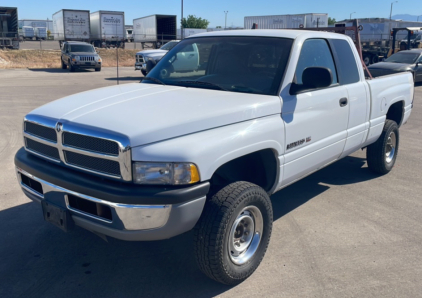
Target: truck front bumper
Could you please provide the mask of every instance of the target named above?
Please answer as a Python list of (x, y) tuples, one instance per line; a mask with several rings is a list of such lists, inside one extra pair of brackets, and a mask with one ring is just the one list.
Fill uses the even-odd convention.
[[(208, 182), (185, 188), (169, 188), (146, 187), (123, 183), (121, 184), (103, 180), (102, 186), (97, 178), (56, 165), (29, 154), (23, 148), (15, 155), (15, 164), (18, 181), (25, 195), (32, 200), (39, 203), (45, 201), (66, 210), (75, 224), (81, 227), (94, 232), (123, 240), (134, 241), (145, 241), (167, 239), (185, 232), (193, 228), (201, 215), (209, 188)], [(156, 200), (158, 204), (150, 204)]]
[(136, 62), (135, 65), (135, 70), (146, 70), (146, 63), (144, 62)]

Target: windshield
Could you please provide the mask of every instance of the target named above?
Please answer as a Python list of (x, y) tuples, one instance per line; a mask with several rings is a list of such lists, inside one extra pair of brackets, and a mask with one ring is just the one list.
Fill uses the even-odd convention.
[(179, 43), (177, 42), (169, 42), (167, 43), (160, 48), (161, 50), (165, 50), (169, 51)]
[(408, 64), (412, 64), (415, 63), (420, 54), (419, 53), (405, 52), (399, 52), (395, 54), (386, 59), (385, 62), (400, 63)]
[(87, 52), (91, 53), (94, 52), (94, 48), (90, 45), (70, 45), (70, 52)]
[(143, 83), (157, 84), (160, 80), (163, 84), (196, 88), (203, 88), (236, 92), (270, 95), (276, 95), (286, 68), (293, 40), (281, 38), (225, 36), (227, 37), (203, 37), (185, 39), (169, 52), (164, 57), (147, 75), (157, 80), (144, 80)]

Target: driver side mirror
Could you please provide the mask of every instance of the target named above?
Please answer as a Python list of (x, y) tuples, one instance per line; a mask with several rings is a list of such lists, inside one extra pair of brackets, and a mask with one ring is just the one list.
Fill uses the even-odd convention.
[(148, 73), (156, 66), (157, 62), (154, 60), (148, 60), (146, 66), (146, 72)]
[(290, 95), (295, 95), (307, 91), (329, 87), (333, 83), (333, 78), (332, 73), (330, 69), (325, 67), (308, 67), (303, 71), (302, 78), (302, 84), (298, 84), (293, 82), (290, 89)]

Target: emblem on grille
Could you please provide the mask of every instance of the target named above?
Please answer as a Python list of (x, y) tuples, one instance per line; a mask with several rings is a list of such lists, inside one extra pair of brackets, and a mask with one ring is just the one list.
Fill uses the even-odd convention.
[(56, 124), (56, 130), (57, 132), (61, 132), (62, 130), (63, 124), (59, 122)]

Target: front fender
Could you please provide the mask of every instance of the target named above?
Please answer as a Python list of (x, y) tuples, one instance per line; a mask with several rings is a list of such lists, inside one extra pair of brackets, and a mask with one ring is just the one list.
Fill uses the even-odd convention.
[(196, 164), (200, 172), (201, 181), (209, 180), (217, 169), (227, 162), (250, 153), (265, 149), (272, 149), (280, 159), (284, 152), (284, 124), (279, 114), (251, 120), (195, 133), (147, 145), (132, 148), (132, 161), (139, 161), (166, 162), (191, 162)]

